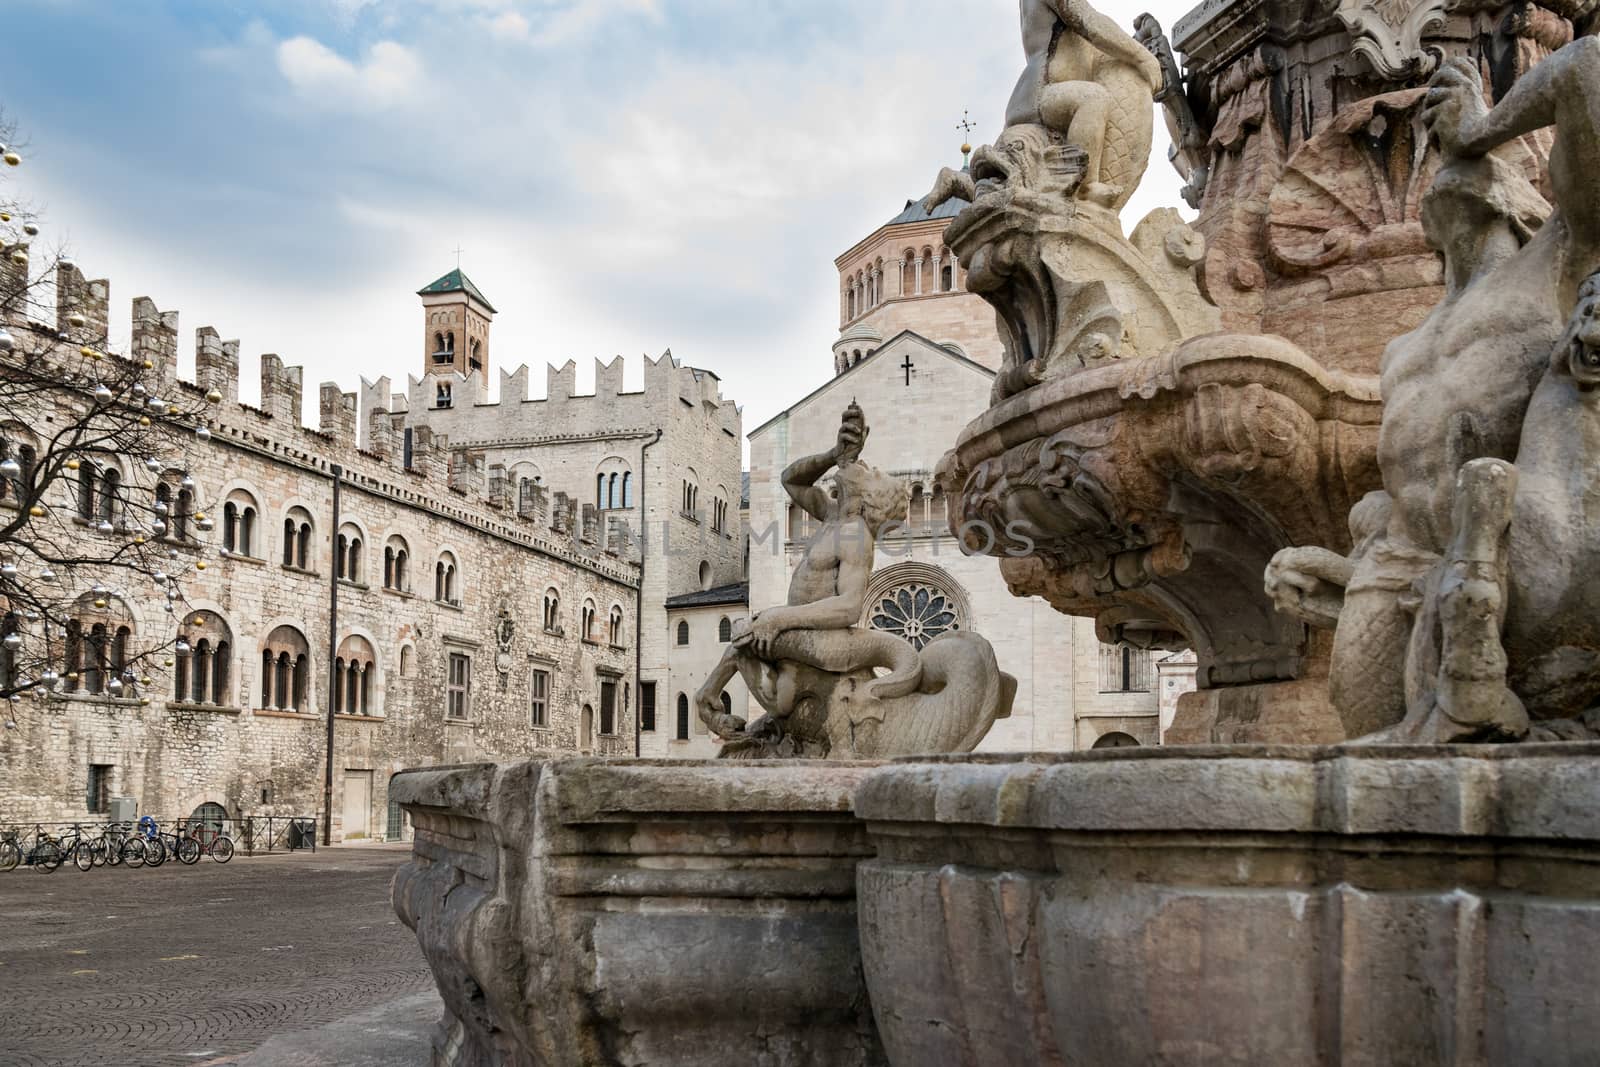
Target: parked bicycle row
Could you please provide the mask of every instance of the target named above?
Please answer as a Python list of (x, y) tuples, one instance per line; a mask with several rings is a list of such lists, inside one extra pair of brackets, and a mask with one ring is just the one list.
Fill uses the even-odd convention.
[(175, 822), (170, 832), (148, 815), (135, 822), (120, 822), (86, 829), (78, 824), (54, 833), (38, 823), (28, 832), (18, 828), (0, 830), (0, 871), (10, 871), (22, 866), (50, 874), (70, 862), (82, 872), (98, 867), (120, 866), (132, 869), (161, 866), (169, 857), (190, 866), (207, 856), (220, 863), (227, 863), (237, 851), (232, 837), (224, 830), (202, 823)]

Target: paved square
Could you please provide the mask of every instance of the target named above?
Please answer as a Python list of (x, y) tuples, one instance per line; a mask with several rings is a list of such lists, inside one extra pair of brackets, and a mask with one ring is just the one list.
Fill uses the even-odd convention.
[(388, 887), (407, 851), (397, 847), (370, 847), (237, 858), (225, 866), (205, 859), (192, 868), (170, 862), (158, 869), (99, 868), (84, 874), (69, 865), (50, 875), (22, 868), (0, 877), (0, 1065), (129, 1065), (206, 1064), (256, 1049), (275, 1035), (301, 1033), (433, 988), (431, 977), (412, 934), (393, 915)]

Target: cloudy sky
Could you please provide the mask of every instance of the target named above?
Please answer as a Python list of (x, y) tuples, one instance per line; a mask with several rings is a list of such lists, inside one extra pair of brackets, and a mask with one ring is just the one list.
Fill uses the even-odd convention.
[[(593, 358), (626, 354), (630, 387), (639, 380), (638, 356), (670, 349), (683, 361), (715, 370), (753, 428), (827, 378), (837, 326), (837, 278), (831, 260), (928, 188), (939, 166), (959, 161), (959, 120), (970, 109), (980, 143), (995, 135), (1021, 60), (1014, 0), (87, 0), (6, 0), (7, 61), (0, 76), (0, 102), (26, 138), (27, 163), (7, 176), (15, 191), (43, 210), (47, 238), (63, 243), (91, 276), (110, 277), (117, 333), (126, 336), (129, 301), (143, 294), (180, 313), (184, 367), (191, 365), (193, 329), (206, 324), (244, 342), (244, 397), (257, 395), (257, 355), (269, 351), (307, 367), (307, 387), (420, 369), (418, 289), (455, 265), (455, 258), (498, 308), (492, 353), (499, 367), (577, 360), (581, 387), (592, 381)], [(1162, 143), (1129, 216), (1179, 201)], [(1126, 26), (1149, 9), (1169, 28), (1187, 3), (1157, 2), (1104, 8)]]

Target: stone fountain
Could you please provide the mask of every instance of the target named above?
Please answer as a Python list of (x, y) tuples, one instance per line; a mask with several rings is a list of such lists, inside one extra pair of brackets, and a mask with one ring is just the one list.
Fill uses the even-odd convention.
[[(698, 763), (570, 759), (403, 772), (390, 788), (416, 825), (415, 855), (394, 883), (397, 913), (416, 931), (447, 1006), (432, 1049), (438, 1067), (1178, 1064), (1562, 1064), (1592, 1060), (1600, 1039), (1590, 968), (1600, 942), (1600, 492), (1600, 40), (1588, 35), (1595, 2), (1561, 8), (1432, 0), (1208, 3), (1178, 25), (1176, 48), (1146, 16), (1130, 35), (1079, 0), (1021, 0), (1028, 65), (1000, 136), (932, 192), (971, 201), (945, 235), (997, 313), (1007, 352), (989, 411), (966, 429), (940, 470), (969, 548), (995, 555), (1014, 590), (1096, 618), (1105, 639), (1198, 650), (1202, 685), (1168, 736), (1209, 743), (1051, 755), (971, 755), (1014, 691), (976, 634), (917, 652), (851, 629), (891, 497), (858, 461), (865, 418), (846, 411), (836, 447), (785, 472), (791, 497), (845, 537), (810, 549), (785, 605), (756, 616), (696, 700), (741, 759)], [(1124, 236), (1117, 214), (1145, 166), (1155, 102), (1165, 110), (1197, 223), (1158, 210)], [(716, 689), (744, 673), (768, 716), (752, 725), (722, 715)]]

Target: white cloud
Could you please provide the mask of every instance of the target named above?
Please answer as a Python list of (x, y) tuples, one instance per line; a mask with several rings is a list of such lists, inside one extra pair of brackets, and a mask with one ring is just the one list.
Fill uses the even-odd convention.
[(660, 21), (660, 12), (657, 0), (570, 0), (570, 2), (546, 6), (537, 16), (537, 30), (529, 37), (535, 45), (550, 46), (569, 43), (586, 36), (613, 17), (642, 17), (652, 22)]
[(488, 21), (488, 27), (495, 36), (505, 39), (518, 40), (527, 40), (531, 34), (531, 28), (527, 18), (515, 11), (507, 11)]
[(277, 49), (277, 65), (280, 73), (301, 96), (334, 109), (355, 110), (382, 110), (401, 102), (417, 92), (423, 79), (423, 65), (410, 48), (393, 41), (381, 41), (373, 44), (361, 63), (353, 63), (311, 37), (298, 36), (281, 42)]

